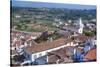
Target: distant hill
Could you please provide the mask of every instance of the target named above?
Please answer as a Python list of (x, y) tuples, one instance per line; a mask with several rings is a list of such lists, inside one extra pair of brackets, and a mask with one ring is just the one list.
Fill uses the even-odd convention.
[(77, 18), (82, 17), (82, 19), (95, 19), (96, 17), (96, 9), (87, 9), (89, 10), (83, 9), (85, 10), (78, 9), (74, 9), (60, 8), (45, 8), (45, 10), (42, 9), (44, 8), (40, 8), (26, 7), (12, 7), (11, 12), (12, 10), (12, 13), (23, 15), (25, 14), (30, 16), (34, 16), (34, 13), (36, 15), (40, 15), (41, 12), (42, 14), (41, 15), (46, 17), (47, 18), (51, 19), (49, 18), (54, 19), (53, 17), (57, 17), (64, 20), (69, 19), (79, 19)]

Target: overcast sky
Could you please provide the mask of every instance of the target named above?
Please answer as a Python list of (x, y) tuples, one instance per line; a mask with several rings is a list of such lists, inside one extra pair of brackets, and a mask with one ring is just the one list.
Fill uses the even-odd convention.
[(55, 8), (62, 8), (75, 9), (96, 9), (96, 6), (94, 5), (87, 5), (73, 4), (67, 4), (57, 3), (53, 3), (39, 2), (35, 2), (31, 1), (33, 2), (29, 1), (24, 1), (12, 0), (12, 6), (25, 7), (42, 7)]

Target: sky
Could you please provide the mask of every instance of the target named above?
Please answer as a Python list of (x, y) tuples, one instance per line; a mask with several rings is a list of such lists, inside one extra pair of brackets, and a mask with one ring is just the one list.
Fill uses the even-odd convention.
[(96, 6), (94, 5), (85, 5), (75, 4), (71, 4), (57, 3), (52, 3), (42, 2), (38, 2), (28, 1), (24, 1), (12, 0), (12, 6), (21, 7), (38, 7), (36, 8), (41, 7), (55, 8), (62, 8), (75, 9), (96, 9)]

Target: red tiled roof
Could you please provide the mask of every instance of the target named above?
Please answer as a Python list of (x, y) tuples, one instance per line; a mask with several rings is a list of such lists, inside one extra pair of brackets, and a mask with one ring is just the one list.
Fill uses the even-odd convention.
[(18, 54), (16, 50), (9, 50), (11, 51), (11, 55)]
[(62, 59), (62, 62), (68, 63), (69, 62), (74, 62), (69, 58), (67, 57), (72, 55), (72, 52), (68, 49), (71, 48), (75, 48), (73, 47), (66, 47), (55, 51), (53, 51), (49, 53), (48, 54), (48, 59), (49, 63), (55, 63), (59, 58), (60, 62)]
[(94, 49), (90, 50), (85, 56), (85, 59), (90, 60), (96, 60), (96, 49)]
[(55, 62), (59, 59), (56, 55), (52, 55), (48, 57), (48, 62), (51, 63), (57, 63)]
[(36, 45), (28, 46), (26, 49), (27, 52), (31, 53), (35, 52), (34, 53), (43, 51), (54, 48), (59, 47), (66, 44), (67, 43), (71, 42), (73, 40), (70, 39), (60, 38), (56, 40), (55, 40), (52, 42), (44, 42)]
[(74, 37), (77, 42), (78, 39), (79, 42), (83, 42), (88, 40), (90, 37), (83, 35), (79, 35)]
[(20, 40), (16, 41), (13, 45), (10, 46), (12, 47), (21, 46), (23, 44), (19, 44), (22, 42)]

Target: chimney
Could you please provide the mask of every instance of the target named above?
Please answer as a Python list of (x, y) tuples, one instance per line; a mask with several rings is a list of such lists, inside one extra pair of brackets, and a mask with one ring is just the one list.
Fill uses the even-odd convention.
[(74, 48), (74, 54), (76, 54), (76, 48)]
[(59, 58), (56, 62), (56, 64), (59, 64)]

